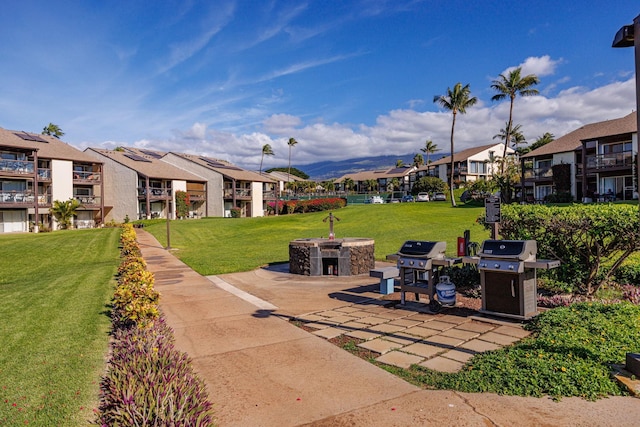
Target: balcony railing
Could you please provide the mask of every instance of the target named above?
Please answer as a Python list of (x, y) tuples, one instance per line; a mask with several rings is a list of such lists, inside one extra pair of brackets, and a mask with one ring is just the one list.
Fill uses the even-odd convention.
[(99, 182), (101, 179), (101, 175), (99, 172), (91, 171), (74, 171), (73, 173), (73, 177), (74, 181), (91, 182)]
[(526, 169), (524, 173), (525, 179), (551, 179), (553, 176), (553, 172), (551, 167), (541, 167), (543, 168), (530, 169)]
[(93, 220), (75, 220), (74, 223), (75, 228), (80, 229), (87, 229), (94, 228), (95, 226), (95, 221)]
[(199, 190), (188, 190), (187, 192), (191, 201), (196, 200), (205, 200), (206, 195), (205, 191)]
[(586, 164), (588, 169), (602, 169), (632, 166), (633, 164), (633, 153), (630, 151), (620, 153), (586, 156)]
[(6, 191), (0, 192), (0, 203), (11, 204), (18, 204), (33, 205), (35, 201), (34, 195), (32, 191)]
[(38, 168), (38, 179), (42, 181), (50, 181), (51, 179), (51, 169), (43, 168)]
[[(161, 188), (156, 188), (150, 187), (152, 188), (148, 188), (150, 198), (164, 198), (162, 199), (170, 198), (172, 195), (171, 189)], [(143, 187), (138, 187), (138, 197), (146, 198), (147, 194), (147, 188)]]
[[(235, 195), (236, 197), (247, 198), (251, 197), (251, 190), (249, 189), (235, 189)], [(231, 189), (224, 189), (224, 198), (233, 198), (234, 194), (234, 191)]]
[(263, 198), (266, 199), (274, 199), (276, 196), (276, 192), (273, 190), (269, 190), (271, 191), (263, 191)]
[(13, 174), (28, 175), (34, 173), (34, 162), (25, 160), (14, 160), (0, 159), (0, 172), (3, 172)]
[(75, 195), (74, 198), (75, 199), (83, 206), (87, 207), (92, 206), (100, 206), (101, 202), (101, 198), (98, 196), (93, 196)]

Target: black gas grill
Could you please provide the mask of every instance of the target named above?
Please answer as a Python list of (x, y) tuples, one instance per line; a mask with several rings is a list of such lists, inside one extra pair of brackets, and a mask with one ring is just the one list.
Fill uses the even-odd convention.
[(415, 292), (416, 300), (419, 301), (419, 294), (428, 294), (432, 309), (437, 309), (437, 303), (434, 298), (435, 291), (434, 284), (434, 275), (437, 268), (443, 266), (450, 266), (460, 261), (460, 258), (453, 259), (445, 257), (446, 246), (446, 242), (428, 241), (419, 241), (411, 240), (405, 242), (397, 253), (397, 265), (400, 275), (401, 304), (405, 305), (405, 292)]
[(559, 267), (560, 262), (555, 260), (537, 260), (537, 242), (533, 240), (484, 240), (480, 251), (476, 257), (465, 257), (464, 262), (477, 264), (481, 280), (482, 302), (482, 312), (495, 315), (520, 319), (529, 319), (537, 314), (537, 291), (536, 268), (547, 269)]

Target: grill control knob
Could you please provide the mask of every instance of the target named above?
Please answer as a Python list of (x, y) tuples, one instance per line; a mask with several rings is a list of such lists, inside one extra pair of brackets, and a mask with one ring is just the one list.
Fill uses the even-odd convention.
[(413, 266), (414, 265), (414, 261), (413, 260), (409, 262), (409, 265)]
[(514, 265), (510, 264), (509, 266), (509, 270), (514, 270)]
[(419, 265), (420, 267), (424, 267), (425, 265), (425, 263), (424, 262), (420, 262)]
[(403, 265), (405, 262), (405, 260), (401, 260), (403, 259), (399, 260), (399, 264)]
[(495, 265), (494, 263), (494, 268), (496, 269), (500, 269), (500, 264), (496, 263)]

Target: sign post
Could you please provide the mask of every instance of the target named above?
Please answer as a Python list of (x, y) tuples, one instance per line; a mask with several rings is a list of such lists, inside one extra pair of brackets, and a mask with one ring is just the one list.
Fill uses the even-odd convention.
[(501, 217), (500, 210), (501, 206), (500, 201), (500, 197), (490, 196), (485, 199), (485, 222), (491, 224), (491, 239), (497, 239), (499, 234), (499, 228)]

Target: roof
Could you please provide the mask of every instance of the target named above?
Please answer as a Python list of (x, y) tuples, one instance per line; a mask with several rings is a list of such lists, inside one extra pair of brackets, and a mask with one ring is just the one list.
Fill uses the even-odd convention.
[(592, 139), (596, 139), (602, 137), (620, 135), (630, 133), (637, 132), (637, 112), (633, 112), (624, 117), (585, 125), (545, 145), (520, 157), (527, 158), (553, 154), (557, 153), (574, 151), (582, 147), (582, 141)]
[(157, 179), (178, 180), (205, 182), (206, 180), (196, 175), (179, 168), (168, 163), (155, 156), (135, 153), (131, 150), (123, 151), (110, 150), (94, 148), (87, 148), (87, 149), (106, 157), (146, 177)]
[[(480, 153), (486, 150), (499, 145), (504, 145), (501, 143), (494, 143), (485, 145), (482, 146), (474, 147), (458, 152), (454, 153), (453, 158), (454, 162), (461, 162), (466, 160), (470, 157)], [(447, 164), (451, 162), (451, 156), (447, 156), (433, 162), (428, 165), (429, 167), (438, 165), (443, 164)], [(513, 151), (512, 149), (509, 150)]]
[(272, 172), (267, 172), (263, 173), (263, 174), (272, 179), (276, 181), (284, 182), (293, 181), (305, 181), (304, 179), (296, 175), (290, 174), (286, 172), (280, 171), (270, 171)]
[(174, 155), (193, 162), (199, 165), (219, 173), (228, 178), (240, 181), (263, 182), (273, 182), (273, 180), (267, 176), (261, 175), (255, 172), (245, 170), (223, 160), (202, 156), (180, 153), (170, 152)]
[(346, 174), (336, 180), (336, 182), (341, 182), (346, 179), (349, 178), (356, 182), (361, 182), (366, 181), (371, 179), (375, 180), (382, 179), (387, 179), (400, 178), (405, 176), (409, 173), (415, 170), (413, 167), (400, 167), (398, 168), (394, 167), (394, 168), (383, 170), (362, 171), (354, 173)]
[(95, 158), (72, 146), (52, 136), (38, 134), (21, 131), (14, 131), (0, 128), (0, 146), (32, 150), (37, 150), (37, 154), (39, 158), (64, 160), (93, 163), (100, 163)]

